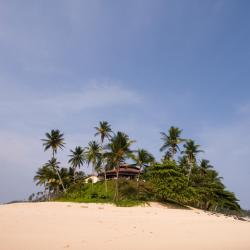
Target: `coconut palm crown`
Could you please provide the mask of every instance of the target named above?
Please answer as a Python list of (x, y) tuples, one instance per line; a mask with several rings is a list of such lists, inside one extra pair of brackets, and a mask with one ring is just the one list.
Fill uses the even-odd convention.
[(112, 135), (111, 136), (112, 132), (111, 125), (106, 121), (102, 121), (100, 122), (99, 123), (99, 127), (95, 127), (96, 131), (95, 136), (100, 136), (101, 142), (102, 144), (105, 138), (110, 139), (111, 139)]
[(64, 134), (59, 131), (58, 129), (56, 130), (52, 129), (50, 133), (45, 133), (46, 139), (42, 139), (44, 148), (44, 151), (46, 151), (51, 148), (52, 150), (52, 157), (54, 157), (57, 152), (58, 148), (63, 149), (65, 144), (64, 139)]
[(72, 165), (74, 180), (75, 183), (76, 174), (75, 176), (77, 166), (79, 169), (83, 164), (86, 158), (85, 153), (83, 148), (79, 146), (78, 146), (74, 149), (76, 150), (70, 150), (71, 154), (72, 155), (69, 155), (70, 158), (68, 162)]
[(53, 157), (53, 158), (50, 159), (44, 166), (47, 168), (52, 168), (56, 173), (58, 177), (60, 183), (64, 192), (66, 191), (66, 190), (63, 183), (59, 170), (60, 170), (59, 166), (60, 162), (57, 162), (57, 159)]
[(106, 154), (105, 155), (110, 159), (112, 159), (112, 162), (116, 163), (116, 166), (118, 166), (123, 162), (124, 162), (131, 152), (130, 147), (135, 141), (131, 140), (130, 140), (128, 135), (122, 132), (118, 131), (116, 135), (115, 136), (111, 138), (110, 143), (107, 144), (105, 148), (108, 150)]
[(139, 167), (140, 169), (139, 168), (138, 180), (137, 178), (138, 182), (140, 180), (140, 176), (142, 168), (146, 166), (147, 166), (147, 164), (153, 163), (155, 160), (154, 156), (146, 150), (144, 149), (138, 149), (135, 154), (132, 155), (132, 158), (136, 163)]
[(86, 161), (89, 166), (90, 162), (92, 165), (92, 174), (94, 174), (94, 171), (98, 166), (99, 159), (101, 156), (102, 147), (95, 141), (91, 141), (88, 144), (87, 148), (86, 146)]
[(204, 151), (199, 149), (200, 147), (201, 146), (197, 144), (192, 140), (187, 140), (185, 144), (183, 145), (184, 149), (185, 150), (181, 152), (184, 153), (187, 158), (188, 162), (192, 165), (196, 163), (196, 157), (198, 153), (204, 152)]
[(160, 151), (165, 151), (167, 148), (168, 150), (166, 154), (169, 155), (167, 156), (173, 158), (177, 151), (180, 151), (180, 149), (178, 145), (184, 141), (186, 141), (180, 137), (182, 130), (179, 129), (179, 128), (171, 126), (167, 134), (163, 132), (161, 132), (163, 143), (162, 148), (161, 146)]

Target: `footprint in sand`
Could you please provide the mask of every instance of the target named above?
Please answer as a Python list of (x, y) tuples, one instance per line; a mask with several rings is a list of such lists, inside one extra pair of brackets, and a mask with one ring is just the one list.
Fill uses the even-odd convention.
[(88, 206), (79, 206), (82, 208), (88, 208)]
[(65, 247), (64, 245), (64, 248), (69, 248), (70, 246), (68, 243)]

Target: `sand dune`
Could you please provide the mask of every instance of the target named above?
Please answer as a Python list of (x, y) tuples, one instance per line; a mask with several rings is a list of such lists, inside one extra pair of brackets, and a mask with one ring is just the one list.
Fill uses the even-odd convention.
[(250, 249), (250, 222), (236, 220), (230, 217), (211, 215), (199, 210), (168, 209), (159, 205), (154, 205), (151, 207), (141, 207), (121, 208), (110, 205), (70, 203), (46, 202), (42, 203), (20, 203), (0, 206), (0, 250), (32, 250), (41, 249), (45, 250), (56, 249), (166, 249), (236, 249)]

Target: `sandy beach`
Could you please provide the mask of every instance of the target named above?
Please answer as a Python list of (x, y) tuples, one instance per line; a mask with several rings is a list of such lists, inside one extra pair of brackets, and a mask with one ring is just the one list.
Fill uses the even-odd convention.
[(5, 205), (0, 206), (0, 250), (73, 249), (228, 249), (250, 249), (250, 222), (236, 220), (231, 217), (226, 217), (222, 215), (212, 215), (199, 210), (170, 209), (157, 204), (153, 204), (149, 207), (137, 207), (123, 208), (105, 204), (91, 204), (71, 203), (46, 202), (42, 203), (21, 203)]

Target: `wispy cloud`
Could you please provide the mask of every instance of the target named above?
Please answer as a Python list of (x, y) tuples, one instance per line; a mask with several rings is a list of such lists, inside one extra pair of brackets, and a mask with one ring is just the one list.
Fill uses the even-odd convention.
[(141, 96), (131, 90), (125, 88), (120, 85), (113, 84), (113, 83), (110, 84), (94, 82), (92, 84), (75, 92), (64, 93), (55, 96), (51, 96), (39, 101), (34, 102), (42, 107), (46, 108), (53, 107), (54, 110), (65, 110), (78, 111), (86, 109), (95, 108), (99, 108), (108, 106), (117, 105), (121, 106), (139, 104), (142, 100)]
[[(20, 113), (24, 115), (32, 113), (35, 116), (44, 114), (48, 115), (53, 114), (60, 114), (64, 117), (67, 112), (77, 112), (89, 110), (93, 111), (93, 109), (97, 108), (101, 109), (107, 107), (138, 105), (143, 102), (143, 98), (136, 91), (126, 88), (122, 84), (111, 81), (99, 81), (93, 80), (89, 83), (85, 84), (77, 90), (72, 90), (59, 92), (53, 91), (45, 93), (42, 93), (34, 89), (27, 89), (23, 92), (18, 86), (13, 92), (10, 87), (6, 86), (2, 88), (2, 93), (0, 101), (0, 111), (2, 115), (7, 113), (8, 115), (12, 114)], [(8, 93), (13, 93), (10, 95), (5, 95)]]

